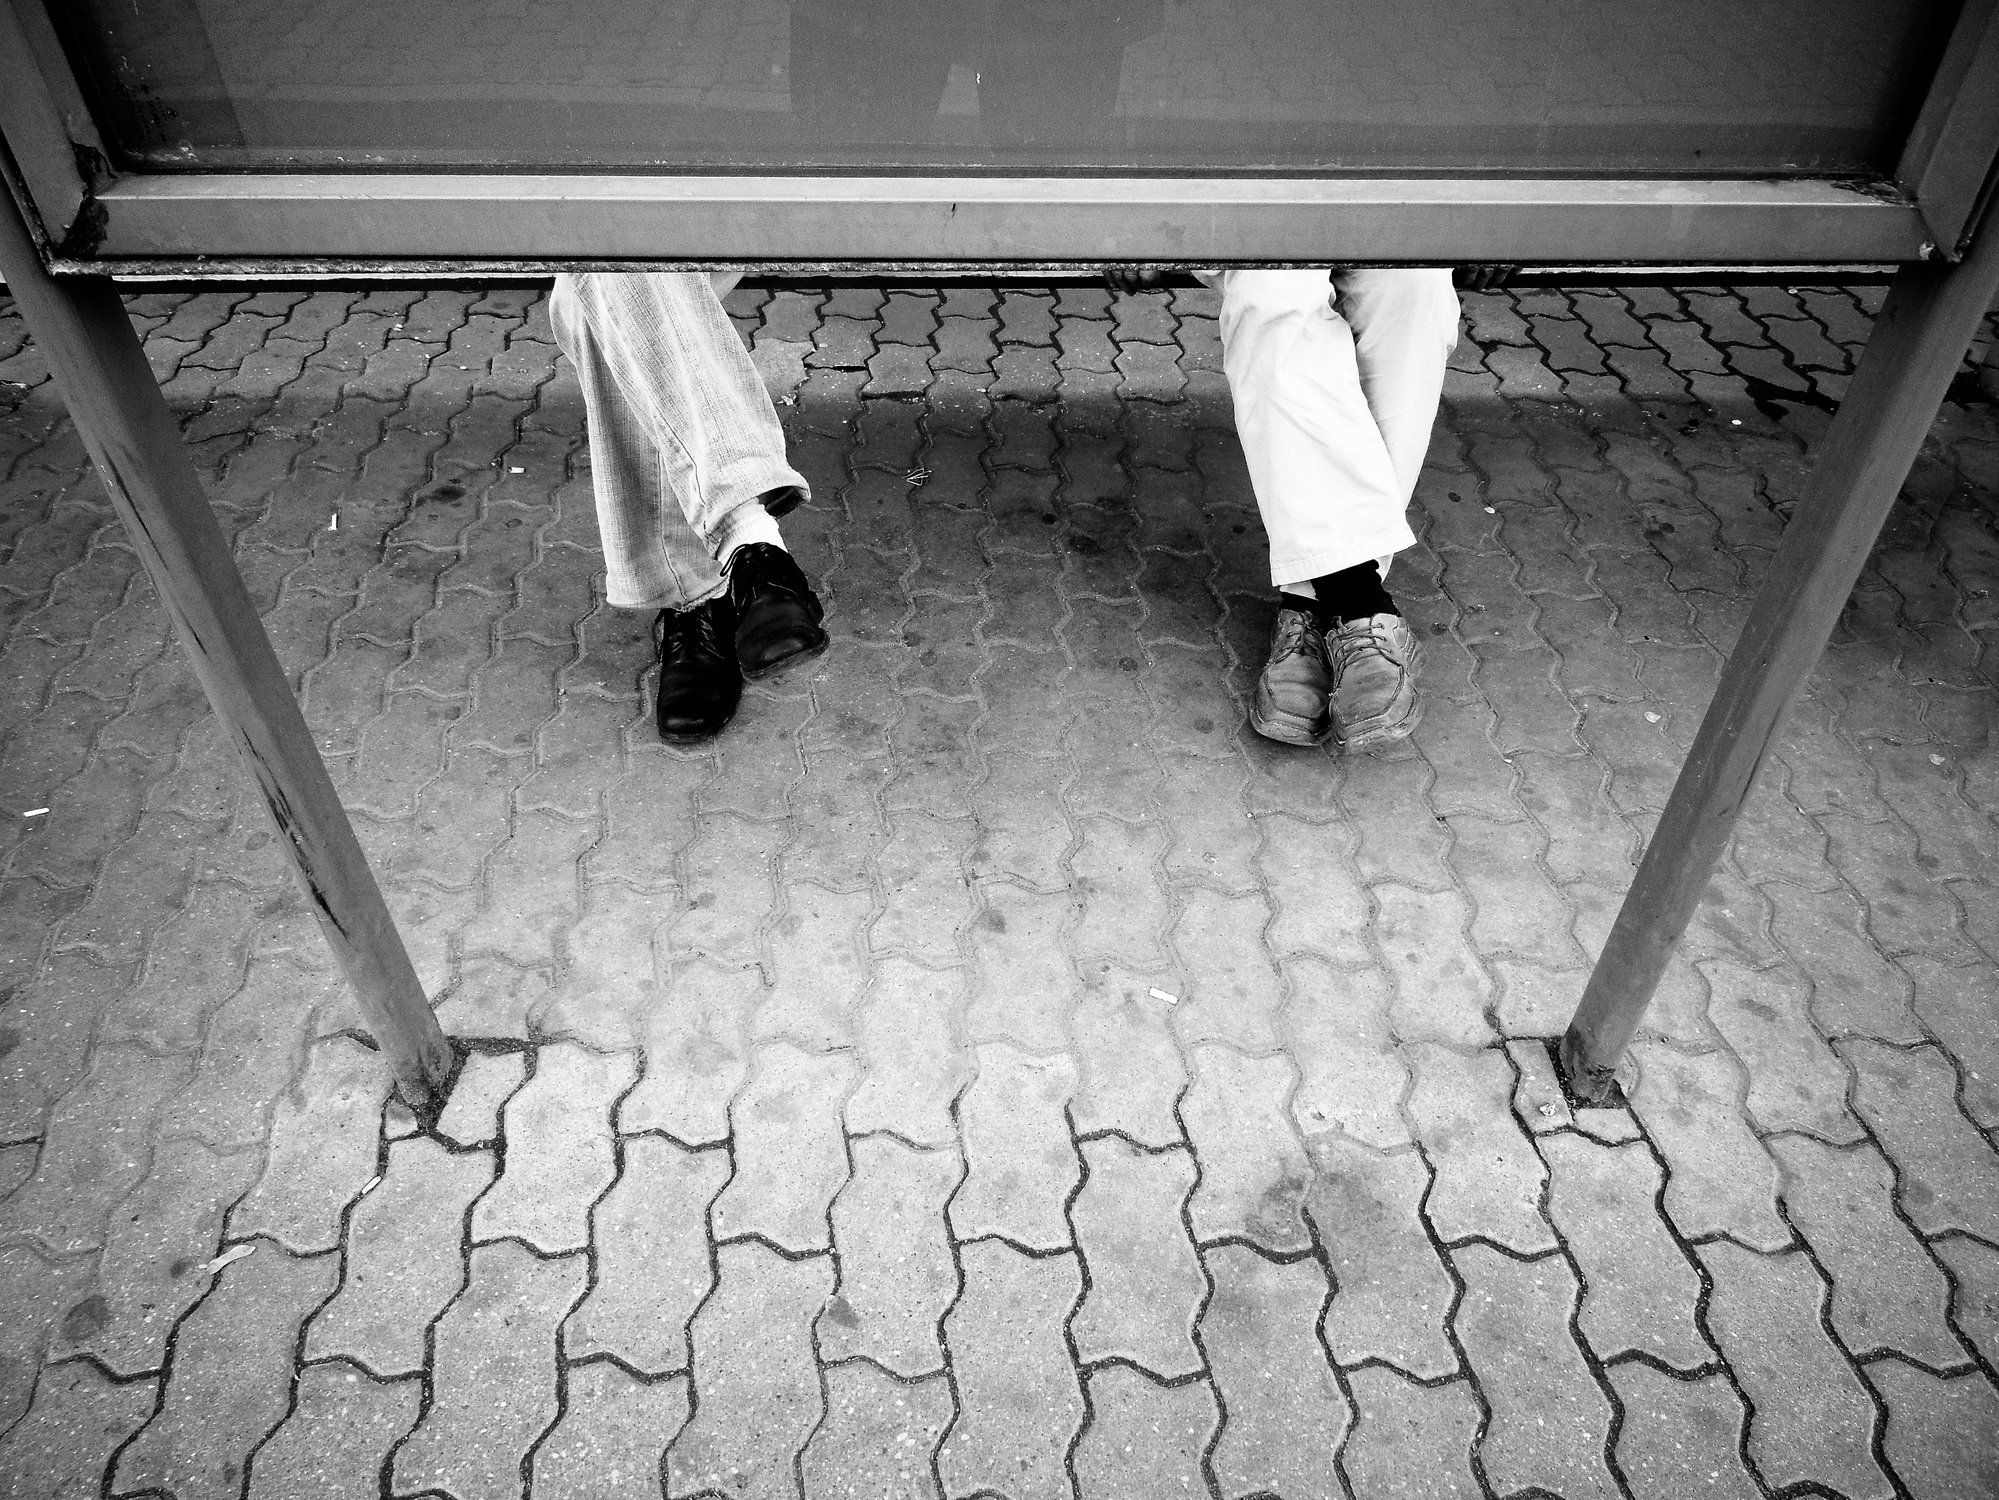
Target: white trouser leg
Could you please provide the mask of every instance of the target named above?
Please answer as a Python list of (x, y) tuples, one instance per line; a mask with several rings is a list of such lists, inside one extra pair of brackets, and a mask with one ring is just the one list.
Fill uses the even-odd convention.
[(1405, 515), (1427, 448), (1448, 357), (1457, 340), (1459, 308), (1447, 269), (1372, 269), (1335, 273), (1306, 270), (1237, 270), (1203, 276), (1223, 292), (1221, 332), (1237, 427), (1270, 545), (1272, 581), (1281, 586), (1391, 555), (1414, 541)]
[(577, 273), (558, 276), (550, 313), (559, 344), (577, 366), (586, 402), (596, 506), (606, 561), (608, 599), (615, 606), (638, 609), (679, 608), (713, 597), (723, 586), (719, 564), (737, 547), (756, 541), (782, 544), (776, 523), (758, 502), (770, 490), (807, 483), (785, 460), (783, 435), (767, 393), (718, 300), (737, 278), (689, 273)]

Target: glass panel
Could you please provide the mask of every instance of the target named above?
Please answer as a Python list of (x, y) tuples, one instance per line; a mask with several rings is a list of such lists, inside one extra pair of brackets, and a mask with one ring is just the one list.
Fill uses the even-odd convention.
[(124, 159), (154, 168), (419, 166), (1056, 173), (1547, 171), (1628, 174), (1880, 174), (1891, 168), (1958, 8), (1951, 0), (980, 0), (203, 0), (51, 0), (51, 11)]

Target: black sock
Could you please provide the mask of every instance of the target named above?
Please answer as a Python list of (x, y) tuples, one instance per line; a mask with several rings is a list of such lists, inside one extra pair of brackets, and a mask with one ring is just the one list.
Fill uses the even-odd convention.
[(1320, 615), (1327, 628), (1379, 614), (1400, 616), (1400, 612), (1384, 585), (1376, 562), (1371, 560), (1313, 580)]
[(1317, 620), (1320, 607), (1315, 598), (1284, 589), (1280, 591), (1280, 607), (1294, 610), (1305, 614)]

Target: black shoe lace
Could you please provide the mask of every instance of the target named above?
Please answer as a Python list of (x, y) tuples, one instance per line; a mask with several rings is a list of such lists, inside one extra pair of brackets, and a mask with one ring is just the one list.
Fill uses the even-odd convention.
[(662, 610), (655, 621), (654, 636), (659, 658), (663, 665), (703, 656), (714, 656), (723, 652), (722, 634), (716, 610), (704, 605), (680, 610)]

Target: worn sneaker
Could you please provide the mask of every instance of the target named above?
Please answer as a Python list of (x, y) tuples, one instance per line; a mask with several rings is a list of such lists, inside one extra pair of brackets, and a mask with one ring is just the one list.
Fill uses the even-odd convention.
[(1383, 613), (1340, 624), (1325, 638), (1332, 682), (1329, 707), (1333, 733), (1346, 751), (1365, 749), (1406, 737), (1418, 726), (1422, 710), (1413, 679), (1419, 660), (1419, 643), (1402, 616)]
[(1278, 610), (1269, 657), (1257, 684), (1250, 712), (1250, 726), (1263, 737), (1290, 744), (1314, 745), (1329, 732), (1328, 695), (1331, 680), (1324, 638), (1312, 611), (1286, 606)]

